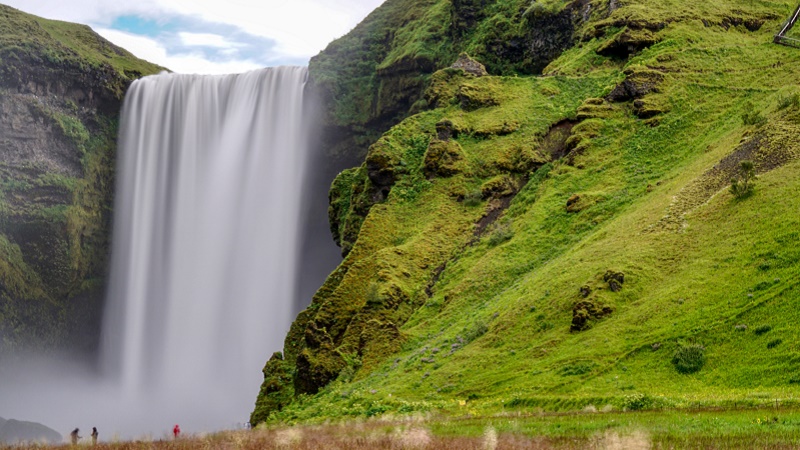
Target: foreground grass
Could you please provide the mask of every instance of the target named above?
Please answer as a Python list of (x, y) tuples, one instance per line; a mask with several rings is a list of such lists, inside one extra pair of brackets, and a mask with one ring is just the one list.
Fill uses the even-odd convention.
[[(202, 436), (191, 436), (175, 440), (151, 440), (100, 444), (95, 448), (116, 450), (151, 449), (279, 449), (501, 449), (519, 448), (536, 449), (669, 449), (673, 448), (724, 449), (752, 448), (771, 449), (795, 448), (800, 436), (800, 410), (766, 408), (741, 410), (666, 411), (554, 414), (519, 413), (486, 417), (458, 417), (416, 416), (404, 418), (386, 417), (312, 426), (260, 428), (255, 430), (226, 432)], [(42, 448), (38, 446), (0, 447), (4, 450)], [(72, 448), (69, 444), (49, 448)]]

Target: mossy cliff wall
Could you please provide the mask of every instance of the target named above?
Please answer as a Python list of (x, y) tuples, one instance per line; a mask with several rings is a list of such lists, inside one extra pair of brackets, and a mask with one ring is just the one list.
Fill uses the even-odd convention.
[(387, 0), (350, 33), (332, 43), (321, 53), (312, 59), (309, 67), (312, 81), (323, 101), (324, 144), (328, 153), (335, 156), (363, 158), (368, 148), (384, 132), (410, 114), (425, 110), (428, 106), (423, 94), (433, 73), (452, 64), (461, 52), (466, 51), (486, 64), (490, 73), (497, 75), (536, 74), (574, 42), (574, 30), (587, 16), (588, 0), (578, 0), (565, 5), (560, 1), (544, 10), (531, 15), (529, 0)]
[[(665, 405), (684, 405), (757, 387), (785, 397), (797, 392), (792, 380), (778, 374), (798, 371), (791, 347), (764, 352), (750, 335), (729, 335), (741, 322), (780, 322), (784, 342), (797, 335), (786, 312), (799, 295), (795, 274), (800, 264), (785, 242), (797, 243), (796, 216), (780, 203), (797, 204), (798, 141), (779, 138), (800, 133), (800, 87), (785, 80), (797, 79), (800, 52), (772, 44), (772, 33), (796, 6), (789, 1), (715, 0), (707, 4), (652, 0), (403, 2), (389, 0), (355, 30), (314, 60), (312, 74), (327, 96), (328, 125), (340, 131), (342, 150), (367, 149), (361, 166), (344, 171), (331, 186), (330, 229), (347, 256), (291, 327), (283, 352), (270, 359), (252, 421), (289, 421), (439, 409), (461, 415), (479, 409), (531, 407), (578, 409), (601, 402), (622, 408), (626, 394), (660, 395)], [(724, 188), (741, 159), (753, 159), (764, 184), (761, 201), (734, 201)], [(672, 352), (696, 342), (704, 344), (708, 365), (688, 378), (671, 366)], [(401, 66), (409, 68), (399, 80), (413, 80), (414, 90), (380, 89)], [(486, 67), (464, 58), (450, 68), (464, 50)]]
[(126, 87), (137, 77), (158, 72), (161, 68), (137, 59), (126, 51), (110, 43), (85, 26), (46, 20), (0, 5), (0, 354), (22, 349), (49, 351), (65, 349), (91, 354), (97, 343), (106, 275), (114, 176), (115, 146), (119, 112)]

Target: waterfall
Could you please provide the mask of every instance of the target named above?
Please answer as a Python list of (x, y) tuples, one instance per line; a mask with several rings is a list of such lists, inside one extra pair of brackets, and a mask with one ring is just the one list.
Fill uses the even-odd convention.
[(119, 381), (124, 399), (157, 399), (156, 404), (169, 404), (170, 418), (186, 421), (201, 414), (199, 409), (230, 409), (237, 416), (224, 423), (198, 423), (197, 427), (221, 426), (248, 419), (262, 379), (261, 370), (270, 353), (280, 350), (292, 318), (298, 249), (300, 207), (307, 153), (302, 101), (307, 69), (282, 67), (235, 75), (213, 76), (163, 74), (134, 81), (125, 98), (118, 149), (117, 189), (112, 239), (111, 276), (103, 329), (102, 361), (105, 372)]

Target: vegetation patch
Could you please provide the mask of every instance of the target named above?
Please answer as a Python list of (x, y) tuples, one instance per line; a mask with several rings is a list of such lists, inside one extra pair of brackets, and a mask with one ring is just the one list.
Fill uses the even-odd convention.
[(692, 374), (701, 370), (705, 364), (705, 347), (698, 344), (679, 344), (678, 347), (673, 355), (671, 362), (677, 371), (682, 374)]

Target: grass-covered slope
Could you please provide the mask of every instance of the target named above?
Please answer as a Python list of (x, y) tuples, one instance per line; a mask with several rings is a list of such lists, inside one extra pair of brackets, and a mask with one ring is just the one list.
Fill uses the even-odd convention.
[(60, 346), (89, 350), (97, 338), (106, 266), (118, 115), (125, 90), (132, 80), (140, 76), (159, 72), (161, 68), (136, 58), (128, 52), (110, 43), (85, 26), (42, 19), (0, 4), (0, 353), (18, 348), (24, 342), (35, 348), (51, 350)]
[[(451, 69), (435, 73), (425, 97), (432, 108), (401, 122), (370, 147), (364, 166), (342, 173), (331, 189), (332, 230), (350, 253), (292, 327), (284, 353), (272, 357), (253, 420), (289, 421), (435, 409), (463, 412), (514, 408), (581, 409), (589, 405), (637, 408), (756, 402), (800, 396), (800, 359), (796, 307), (799, 295), (800, 130), (800, 50), (772, 44), (772, 36), (796, 5), (789, 1), (716, 0), (704, 3), (645, 0), (600, 0), (585, 6), (586, 19), (576, 31), (581, 41), (546, 67), (541, 77), (476, 77)], [(759, 177), (753, 194), (737, 199), (727, 189), (742, 160), (752, 160)], [(530, 9), (564, 7), (534, 2)]]
[(349, 34), (335, 41), (311, 61), (309, 68), (312, 80), (324, 102), (325, 145), (329, 154), (340, 157), (362, 157), (370, 145), (391, 126), (409, 115), (427, 108), (428, 104), (423, 94), (432, 73), (453, 63), (461, 52), (466, 51), (484, 62), (492, 74), (538, 74), (546, 65), (575, 41), (575, 27), (586, 20), (583, 11), (589, 1), (547, 0), (541, 8), (532, 8), (528, 0), (387, 0)]

